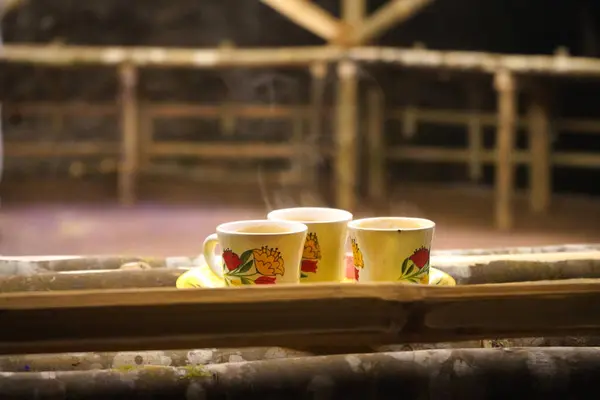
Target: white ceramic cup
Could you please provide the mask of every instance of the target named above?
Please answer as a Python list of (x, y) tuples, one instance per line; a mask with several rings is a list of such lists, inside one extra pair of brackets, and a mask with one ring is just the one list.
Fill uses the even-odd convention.
[(353, 216), (350, 212), (340, 209), (316, 207), (299, 207), (275, 210), (267, 215), (268, 220), (301, 222), (308, 227), (308, 231), (302, 257), (300, 272), (300, 283), (325, 282), (339, 282), (345, 277), (345, 247), (347, 236), (347, 223), (352, 220)]
[(350, 222), (348, 226), (353, 255), (353, 263), (356, 270), (356, 277), (359, 282), (366, 282), (397, 281), (405, 283), (429, 284), (430, 251), (435, 227), (435, 222), (426, 219), (403, 217), (380, 217), (355, 220)]
[[(225, 223), (218, 226), (215, 233), (206, 238), (203, 245), (203, 254), (208, 265), (216, 274), (223, 277), (227, 286), (238, 286), (258, 284), (299, 284), (300, 264), (307, 230), (307, 226), (299, 222), (262, 220), (250, 220)], [(217, 244), (221, 245), (222, 253), (221, 258), (215, 254)]]

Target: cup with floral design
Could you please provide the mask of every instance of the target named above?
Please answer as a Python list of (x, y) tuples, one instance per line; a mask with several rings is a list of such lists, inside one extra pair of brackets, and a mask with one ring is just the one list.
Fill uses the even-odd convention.
[(309, 228), (304, 246), (300, 270), (300, 283), (325, 282), (339, 282), (344, 278), (345, 258), (345, 247), (347, 236), (347, 223), (352, 220), (353, 216), (350, 212), (339, 209), (319, 207), (299, 207), (293, 208), (274, 210), (267, 215), (268, 220), (285, 221), (294, 221), (303, 223)]
[[(299, 222), (285, 221), (251, 220), (225, 223), (218, 226), (215, 233), (206, 238), (203, 245), (203, 253), (206, 262), (213, 272), (223, 278), (226, 286), (240, 286), (262, 284), (299, 284), (300, 264), (307, 232), (307, 226)], [(221, 247), (221, 256), (216, 254), (217, 244)]]
[(355, 220), (348, 223), (349, 236), (352, 249), (355, 277), (358, 282), (388, 282), (393, 281), (416, 284), (428, 284), (430, 269), (430, 252), (435, 226), (434, 222), (426, 219), (402, 217), (380, 217)]

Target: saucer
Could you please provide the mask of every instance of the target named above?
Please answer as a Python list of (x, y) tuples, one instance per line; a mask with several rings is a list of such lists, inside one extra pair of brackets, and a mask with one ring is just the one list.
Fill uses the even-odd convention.
[[(202, 258), (199, 265), (187, 271), (178, 278), (175, 286), (180, 289), (193, 288), (216, 288), (225, 287), (225, 282), (221, 277), (215, 274)], [(429, 285), (444, 286), (455, 286), (456, 282), (450, 275), (436, 268), (430, 267), (429, 281)], [(355, 279), (348, 277), (353, 275), (353, 272), (347, 268), (346, 275), (347, 277), (340, 281), (340, 283), (356, 283)]]

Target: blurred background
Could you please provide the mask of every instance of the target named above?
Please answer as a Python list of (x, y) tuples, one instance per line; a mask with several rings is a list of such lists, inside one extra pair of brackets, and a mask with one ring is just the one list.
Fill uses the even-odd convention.
[[(220, 222), (263, 217), (270, 209), (291, 206), (336, 206), (351, 209), (357, 216), (400, 215), (428, 217), (438, 222), (435, 248), (525, 246), (596, 241), (600, 239), (600, 57), (600, 3), (593, 0), (368, 0), (219, 0), (0, 0), (2, 47), (0, 51), (0, 88), (2, 145), (0, 195), (0, 253), (6, 255), (79, 254), (188, 255), (198, 254), (202, 241)], [(359, 41), (352, 35), (367, 26), (380, 31)]]

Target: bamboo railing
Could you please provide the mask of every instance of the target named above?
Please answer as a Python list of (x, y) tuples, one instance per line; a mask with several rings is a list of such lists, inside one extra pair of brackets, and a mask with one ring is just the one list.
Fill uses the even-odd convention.
[[(143, 103), (139, 106), (139, 124), (128, 129), (137, 129), (138, 167), (140, 172), (152, 173), (152, 159), (156, 157), (168, 157), (191, 156), (200, 159), (255, 159), (285, 159), (292, 160), (296, 157), (308, 127), (314, 119), (311, 106), (253, 105), (236, 104), (218, 105), (204, 105), (181, 103)], [(381, 199), (385, 197), (385, 166), (387, 161), (401, 161), (467, 163), (472, 170), (497, 163), (496, 150), (484, 148), (482, 144), (483, 128), (496, 127), (498, 119), (495, 114), (478, 110), (450, 110), (417, 108), (385, 108), (380, 92), (373, 90), (368, 93), (367, 109), (368, 139), (367, 143), (369, 180), (369, 194), (372, 199)], [(156, 140), (154, 136), (154, 124), (161, 119), (187, 118), (208, 119), (229, 118), (268, 119), (287, 119), (300, 126), (300, 141), (288, 143), (265, 143), (259, 142), (241, 143)], [(526, 115), (517, 117), (514, 124), (520, 129), (525, 129), (529, 132), (532, 148), (523, 150), (513, 150), (510, 161), (514, 165), (526, 165), (539, 176), (531, 180), (530, 198), (532, 210), (542, 212), (546, 210), (550, 201), (550, 188), (546, 183), (549, 179), (547, 170), (555, 166), (586, 168), (600, 168), (600, 155), (587, 152), (556, 152), (544, 147), (546, 138), (542, 137), (541, 152), (535, 149), (535, 141), (539, 117)], [(469, 147), (461, 149), (450, 149), (441, 147), (404, 144), (396, 146), (387, 145), (382, 125), (385, 119), (402, 121), (409, 117), (417, 126), (422, 123), (464, 127), (466, 133), (469, 137)], [(5, 144), (7, 157), (36, 158), (68, 157), (81, 158), (96, 156), (116, 160), (126, 150), (117, 142), (96, 140), (90, 141), (66, 142), (51, 146), (44, 142), (10, 141)], [(72, 102), (63, 104), (49, 103), (10, 103), (3, 105), (6, 112), (18, 111), (23, 116), (43, 116), (62, 119), (75, 116), (117, 118), (120, 109), (115, 104), (85, 104)], [(600, 120), (564, 118), (553, 121), (561, 135), (578, 134), (600, 134)], [(331, 157), (335, 155), (334, 147), (322, 144), (311, 151), (320, 153), (322, 157)], [(296, 172), (282, 171), (287, 173), (286, 181), (302, 184), (302, 176)], [(541, 123), (546, 124), (547, 120), (542, 116)], [(133, 189), (121, 188), (129, 193)], [(547, 130), (542, 126), (542, 136)], [(323, 113), (330, 112), (322, 108)]]
[[(477, 52), (437, 51), (420, 48), (406, 49), (374, 47), (338, 46), (336, 38), (329, 46), (264, 49), (247, 49), (225, 48), (200, 50), (168, 48), (135, 48), (113, 47), (103, 48), (64, 46), (6, 45), (0, 55), (0, 61), (51, 66), (73, 66), (81, 64), (91, 64), (121, 67), (121, 86), (123, 139), (119, 170), (119, 196), (122, 203), (135, 202), (135, 177), (141, 161), (134, 147), (139, 141), (139, 128), (133, 124), (137, 107), (135, 103), (135, 68), (151, 66), (207, 68), (295, 66), (305, 67), (338, 62), (337, 74), (339, 79), (333, 152), (335, 171), (336, 202), (340, 208), (354, 209), (357, 175), (356, 154), (358, 147), (356, 112), (358, 101), (356, 81), (357, 63), (382, 63), (414, 68), (447, 69), (495, 74), (500, 107), (497, 115), (498, 145), (494, 153), (483, 153), (475, 144), (470, 151), (470, 163), (473, 175), (477, 175), (481, 163), (491, 158), (496, 162), (496, 225), (502, 229), (510, 229), (512, 222), (513, 167), (515, 163), (514, 138), (517, 126), (514, 74), (585, 76), (600, 76), (600, 60), (563, 55), (543, 56), (501, 55)], [(550, 193), (548, 112), (544, 102), (538, 99), (532, 105), (528, 123), (532, 133), (532, 186), (533, 210), (544, 212), (549, 204)], [(361, 25), (366, 31), (355, 31), (369, 36), (367, 27), (376, 20), (377, 13), (362, 26), (359, 0), (348, 0), (344, 10), (347, 25)], [(556, 155), (557, 161), (580, 166), (597, 165), (597, 157), (591, 153), (574, 156)], [(472, 113), (468, 118), (472, 143), (476, 143), (478, 124)], [(185, 151), (191, 153), (218, 154), (218, 150), (196, 146)], [(439, 154), (441, 158), (450, 159), (463, 158), (450, 149)], [(590, 131), (589, 121), (576, 121), (577, 127)], [(72, 152), (89, 153), (89, 149), (82, 145)], [(381, 150), (372, 148), (370, 160)], [(371, 168), (381, 174), (381, 164)], [(287, 6), (306, 4), (286, 1)], [(173, 154), (182, 148), (173, 144)], [(287, 150), (279, 149), (279, 155), (285, 155)], [(382, 143), (374, 138), (371, 144)], [(401, 20), (402, 11), (395, 16)], [(329, 38), (331, 33), (321, 32)]]

